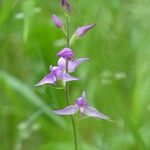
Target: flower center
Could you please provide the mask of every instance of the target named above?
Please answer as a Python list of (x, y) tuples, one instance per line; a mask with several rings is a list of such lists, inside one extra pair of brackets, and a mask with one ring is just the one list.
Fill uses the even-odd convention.
[(78, 98), (76, 102), (76, 103), (79, 108), (83, 108), (82, 109), (87, 107), (88, 106), (87, 102), (85, 98)]

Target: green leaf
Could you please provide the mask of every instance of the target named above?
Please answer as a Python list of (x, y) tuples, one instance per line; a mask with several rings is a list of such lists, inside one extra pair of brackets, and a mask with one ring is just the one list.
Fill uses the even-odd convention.
[(0, 81), (2, 81), (7, 85), (9, 85), (12, 89), (16, 91), (20, 94), (24, 96), (28, 102), (32, 103), (33, 105), (39, 109), (40, 109), (51, 119), (57, 124), (62, 127), (65, 128), (66, 128), (66, 122), (60, 117), (55, 115), (50, 111), (52, 111), (47, 105), (38, 95), (34, 93), (33, 89), (26, 84), (20, 81), (16, 78), (7, 73), (7, 72), (0, 70)]

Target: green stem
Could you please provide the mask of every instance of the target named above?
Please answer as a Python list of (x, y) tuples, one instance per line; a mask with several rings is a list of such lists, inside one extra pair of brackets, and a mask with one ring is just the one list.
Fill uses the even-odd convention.
[[(78, 150), (77, 133), (77, 129), (76, 125), (75, 118), (72, 114), (71, 116), (71, 120), (73, 129), (74, 141), (75, 146), (75, 150)], [(66, 82), (65, 89), (67, 104), (70, 105), (71, 104), (69, 92), (69, 83)], [(70, 45), (70, 39), (69, 24), (69, 19), (70, 18), (66, 17), (67, 21), (67, 46), (69, 49)], [(66, 59), (66, 73), (68, 73), (68, 62)]]

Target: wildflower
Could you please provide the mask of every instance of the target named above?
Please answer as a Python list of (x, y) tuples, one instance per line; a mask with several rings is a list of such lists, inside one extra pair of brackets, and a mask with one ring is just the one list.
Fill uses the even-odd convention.
[(76, 100), (76, 104), (74, 105), (70, 105), (63, 109), (54, 111), (53, 112), (59, 115), (72, 115), (78, 112), (79, 112), (84, 115), (91, 117), (95, 117), (97, 118), (109, 120), (111, 118), (103, 114), (96, 109), (92, 107), (91, 107), (88, 105), (86, 95), (84, 90), (81, 97), (80, 97)]
[(45, 76), (42, 80), (35, 85), (36, 86), (40, 86), (46, 84), (56, 84), (57, 81), (61, 80), (63, 83), (76, 80), (79, 80), (79, 78), (74, 77), (69, 75), (69, 74), (65, 72), (57, 66), (51, 67), (53, 66), (50, 66), (50, 70), (51, 72)]
[(72, 7), (70, 3), (69, 4), (68, 0), (61, 0), (61, 6), (64, 8), (70, 13), (72, 12)]
[(78, 38), (82, 36), (89, 30), (95, 26), (95, 24), (90, 24), (92, 25), (87, 25), (80, 27), (76, 30), (76, 35)]
[[(75, 70), (80, 64), (85, 62), (89, 60), (89, 58), (78, 58), (78, 59), (71, 61), (73, 60), (68, 61), (68, 72), (71, 73), (75, 71)], [(57, 64), (58, 63), (59, 68), (61, 68), (63, 70), (67, 69), (66, 68), (66, 60), (62, 57), (58, 60)]]
[(63, 23), (61, 19), (57, 16), (54, 14), (53, 16), (53, 20), (55, 24), (58, 28), (62, 28), (64, 24)]
[(62, 57), (67, 60), (68, 60), (68, 61), (72, 59), (74, 54), (73, 55), (73, 51), (69, 48), (65, 48), (62, 50), (58, 53), (57, 52), (57, 56)]

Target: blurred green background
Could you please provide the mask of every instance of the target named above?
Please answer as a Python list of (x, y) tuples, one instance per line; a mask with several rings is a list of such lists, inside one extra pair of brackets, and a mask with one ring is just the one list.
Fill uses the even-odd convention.
[[(90, 61), (81, 65), (73, 75), (81, 78), (81, 82), (71, 82), (70, 86), (71, 98), (72, 102), (81, 95), (82, 90), (87, 90), (88, 103), (113, 118), (118, 123), (113, 123), (93, 118), (82, 119), (78, 123), (79, 140), (80, 150), (146, 150), (150, 149), (150, 67), (150, 0), (145, 0), (70, 0), (74, 8), (71, 23), (71, 34), (75, 31), (78, 26), (94, 23), (98, 25), (84, 37), (74, 43), (72, 47), (77, 57), (89, 57)], [(50, 64), (56, 64), (57, 58), (56, 53), (64, 47), (65, 40), (63, 34), (54, 25), (51, 17), (53, 13), (57, 14), (60, 18), (65, 19), (60, 8), (60, 4), (59, 0), (0, 0), (0, 150), (73, 150), (73, 138), (70, 117), (62, 117), (52, 114), (49, 110), (63, 108), (66, 104), (65, 98), (62, 90), (55, 89), (51, 86), (44, 86), (36, 88), (34, 86), (44, 75), (48, 73)]]

